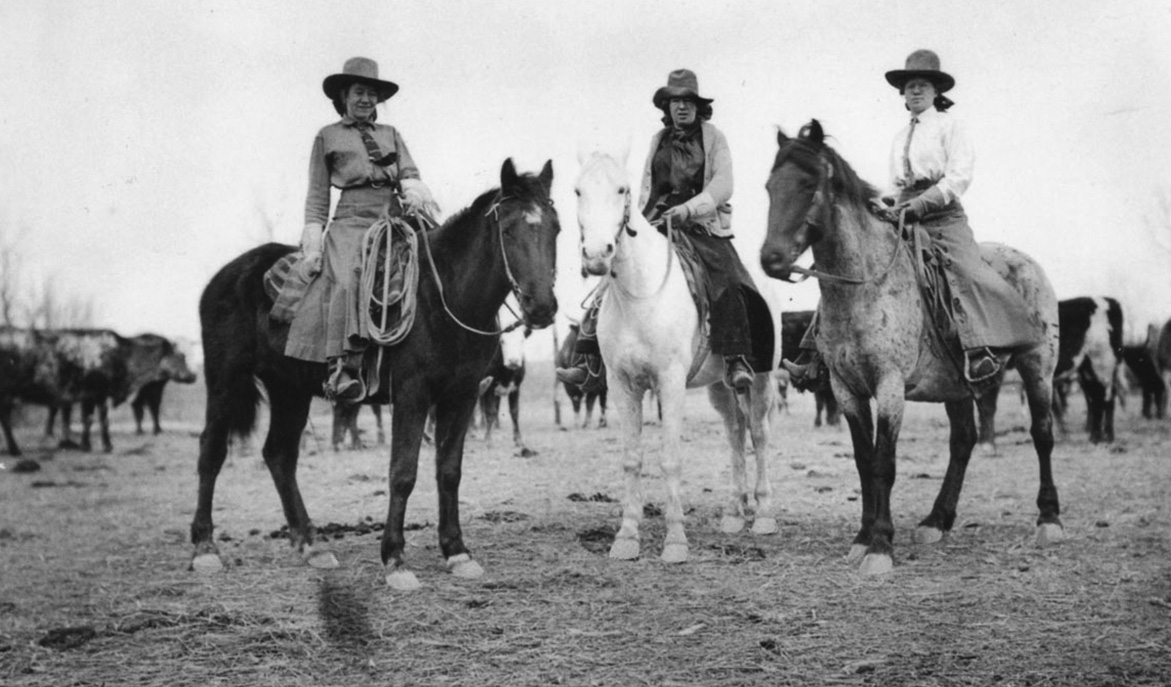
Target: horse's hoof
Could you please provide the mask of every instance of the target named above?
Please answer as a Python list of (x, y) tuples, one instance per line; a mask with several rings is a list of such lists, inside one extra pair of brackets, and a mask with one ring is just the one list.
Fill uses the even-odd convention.
[(685, 563), (688, 559), (688, 544), (671, 543), (665, 544), (661, 556), (661, 560), (666, 563)]
[(339, 568), (339, 563), (333, 553), (328, 551), (316, 551), (314, 552), (307, 552), (305, 559), (308, 565), (312, 568), (326, 570)]
[(634, 560), (638, 558), (640, 554), (640, 544), (638, 540), (631, 538), (616, 538), (612, 544), (609, 554), (609, 558), (620, 560)]
[(867, 551), (867, 545), (854, 543), (851, 547), (846, 557), (847, 564), (859, 564), (865, 556)]
[(452, 574), (463, 579), (475, 579), (481, 577), (484, 573), (483, 568), (467, 554), (460, 554), (447, 559), (447, 565)]
[(404, 569), (396, 569), (386, 575), (385, 579), (387, 586), (397, 591), (409, 592), (421, 588), (421, 584), (412, 571)]
[(725, 534), (737, 534), (744, 530), (745, 522), (744, 518), (739, 516), (726, 515), (722, 517), (720, 527), (721, 532)]
[(924, 545), (928, 545), (937, 543), (943, 539), (943, 533), (940, 529), (933, 527), (921, 526), (916, 529), (914, 537), (916, 543)]
[(871, 576), (884, 574), (892, 572), (893, 567), (893, 562), (891, 556), (886, 554), (867, 554), (862, 560), (859, 570), (860, 574), (864, 576)]
[(765, 535), (775, 534), (778, 530), (778, 524), (776, 518), (770, 517), (758, 517), (753, 521), (752, 534)]
[(1064, 530), (1060, 524), (1052, 523), (1046, 523), (1038, 526), (1036, 536), (1036, 543), (1038, 547), (1043, 547), (1065, 540), (1065, 535)]
[(195, 556), (192, 561), (191, 569), (200, 574), (211, 574), (220, 572), (224, 570), (223, 563), (217, 554), (213, 553), (204, 553)]

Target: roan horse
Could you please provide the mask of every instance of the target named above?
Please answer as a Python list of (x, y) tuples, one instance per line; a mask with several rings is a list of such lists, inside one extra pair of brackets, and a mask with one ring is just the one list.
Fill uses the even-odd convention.
[[(951, 425), (949, 466), (931, 513), (919, 524), (915, 538), (923, 544), (938, 541), (953, 525), (966, 467), (976, 440), (973, 393), (935, 335), (923, 309), (911, 256), (890, 224), (872, 213), (869, 204), (877, 195), (825, 141), (821, 125), (814, 119), (795, 140), (778, 133), (779, 149), (766, 186), (769, 195), (768, 232), (760, 254), (762, 267), (771, 278), (788, 279), (799, 256), (811, 246), (820, 281), (821, 315), (817, 343), (830, 370), (832, 388), (850, 428), (863, 497), (861, 527), (853, 542), (848, 560), (859, 562), (862, 574), (884, 573), (892, 569), (893, 533), (890, 496), (896, 473), (896, 448), (906, 400), (944, 403)], [(1058, 346), (1057, 301), (1046, 275), (1032, 259), (1017, 250), (998, 244), (983, 244), (984, 256), (1021, 295), (1044, 334), (1042, 342), (1010, 353), (1021, 376), (1031, 412), (1031, 434), (1040, 466), (1037, 543), (1043, 545), (1063, 538), (1057, 491), (1052, 478), (1050, 459), (1053, 443), (1050, 403)], [(871, 399), (877, 403), (877, 426), (872, 418)]]
[[(502, 167), (500, 188), (480, 195), (472, 205), (421, 237), (417, 314), (412, 329), (401, 342), (385, 351), (381, 384), (388, 385), (393, 404), (388, 513), (380, 549), (388, 585), (400, 590), (419, 587), (417, 577), (405, 566), (403, 526), (407, 501), (416, 482), (419, 452), (429, 407), (436, 410), (436, 452), (440, 548), (449, 569), (459, 577), (478, 577), (483, 570), (470, 556), (461, 534), (458, 496), (466, 431), (475, 406), (480, 382), (497, 345), (496, 315), (507, 294), (515, 293), (528, 324), (537, 328), (552, 324), (557, 305), (553, 290), (559, 222), (549, 194), (553, 175), (551, 161), (536, 175), (518, 175), (510, 159)], [(216, 479), (226, 456), (229, 434), (245, 436), (253, 429), (260, 394), (255, 380), (264, 385), (271, 408), (271, 423), (262, 453), (281, 499), (292, 544), (312, 567), (337, 567), (333, 553), (313, 549), (315, 531), (304, 506), (295, 476), (300, 438), (313, 396), (321, 394), (326, 365), (296, 360), (282, 355), (287, 328), (273, 326), (267, 315), (272, 306), (261, 281), (270, 266), (294, 248), (270, 243), (239, 256), (213, 277), (202, 297), (200, 306), (208, 390), (206, 426), (201, 437), (198, 504), (191, 530), (195, 570), (214, 571), (222, 567), (212, 537), (212, 502)]]
[[(624, 165), (609, 155), (598, 153), (584, 159), (576, 187), (583, 267), (590, 274), (607, 276), (608, 287), (600, 307), (597, 330), (599, 345), (607, 370), (607, 384), (622, 431), (625, 483), (622, 524), (609, 552), (613, 559), (636, 559), (640, 553), (639, 528), (643, 514), (641, 475), (643, 448), (641, 440), (643, 398), (648, 390), (656, 391), (661, 402), (663, 443), (661, 464), (667, 487), (666, 534), (661, 557), (666, 562), (685, 562), (689, 554), (680, 495), (680, 443), (686, 387), (707, 386), (710, 400), (723, 417), (731, 449), (734, 493), (722, 521), (723, 532), (738, 532), (745, 526), (745, 519), (755, 511), (754, 533), (774, 533), (777, 527), (767, 469), (768, 449), (768, 414), (775, 392), (770, 373), (757, 374), (743, 409), (735, 393), (723, 383), (724, 361), (720, 355), (708, 355), (690, 384), (687, 377), (697, 355), (706, 352), (698, 315), (683, 273), (668, 241), (632, 207), (632, 195)], [(750, 429), (756, 456), (756, 485), (751, 500), (745, 475), (745, 428)]]

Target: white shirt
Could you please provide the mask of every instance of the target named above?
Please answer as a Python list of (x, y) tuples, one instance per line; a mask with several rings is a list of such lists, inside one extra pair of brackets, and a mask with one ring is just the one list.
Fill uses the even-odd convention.
[(931, 180), (941, 190), (947, 203), (958, 199), (972, 183), (975, 160), (975, 151), (961, 124), (952, 116), (931, 107), (918, 115), (906, 158), (909, 162), (912, 175), (911, 179), (906, 178), (904, 164), (904, 151), (911, 128), (910, 123), (896, 134), (891, 148), (890, 159), (891, 186), (896, 192), (923, 179)]

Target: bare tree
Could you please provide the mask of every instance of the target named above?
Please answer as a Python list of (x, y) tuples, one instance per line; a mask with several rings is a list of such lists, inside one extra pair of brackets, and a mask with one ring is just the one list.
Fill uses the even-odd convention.
[(19, 324), (18, 310), (21, 304), (21, 287), (22, 265), (18, 242), (14, 237), (10, 236), (4, 225), (0, 222), (0, 325), (15, 326)]
[(31, 291), (28, 306), (30, 324), (37, 328), (51, 329), (93, 327), (95, 323), (95, 309), (92, 299), (83, 299), (73, 294), (61, 294), (54, 276), (50, 276), (43, 281), (38, 289)]

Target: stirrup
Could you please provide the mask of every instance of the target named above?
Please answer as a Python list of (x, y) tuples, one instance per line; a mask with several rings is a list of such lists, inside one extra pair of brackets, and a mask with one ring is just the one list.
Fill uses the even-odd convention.
[(725, 359), (726, 370), (725, 375), (725, 384), (739, 394), (750, 390), (753, 382), (754, 373), (745, 356), (730, 356)]
[(964, 350), (964, 370), (963, 372), (965, 380), (972, 384), (976, 384), (990, 379), (998, 374), (1001, 370), (1001, 364), (997, 356), (992, 353), (991, 349), (987, 347), (983, 347), (981, 352), (983, 356), (977, 360), (977, 364), (983, 367), (984, 361), (989, 363), (990, 371), (973, 376), (972, 372), (972, 361), (969, 350)]
[(339, 359), (333, 372), (323, 386), (323, 391), (326, 399), (335, 404), (351, 404), (360, 402), (366, 397), (367, 389), (359, 371), (345, 368)]

